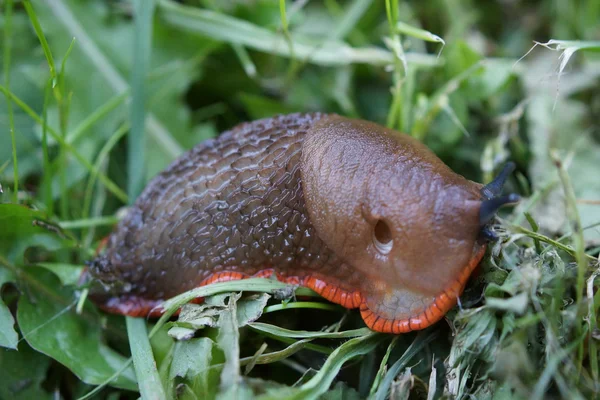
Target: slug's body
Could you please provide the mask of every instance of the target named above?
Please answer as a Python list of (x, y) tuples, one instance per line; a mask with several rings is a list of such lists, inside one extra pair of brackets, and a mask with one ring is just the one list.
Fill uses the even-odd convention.
[(376, 331), (399, 333), (423, 328), (437, 322), (454, 305), (472, 271), (484, 255), (485, 243), (480, 239), (481, 186), (454, 173), (428, 149), (416, 140), (372, 123), (323, 114), (294, 114), (243, 124), (195, 147), (152, 180), (111, 236), (104, 254), (91, 263), (90, 273), (109, 287), (106, 293), (96, 294), (96, 299), (105, 310), (128, 315), (146, 316), (166, 299), (193, 288), (218, 281), (275, 275), (278, 279), (307, 286), (329, 300), (349, 308), (359, 307), (366, 324)]

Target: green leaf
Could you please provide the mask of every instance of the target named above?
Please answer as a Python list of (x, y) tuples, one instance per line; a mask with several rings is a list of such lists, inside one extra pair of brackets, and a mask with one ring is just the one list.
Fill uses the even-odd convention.
[(240, 299), (237, 303), (237, 323), (239, 328), (243, 327), (252, 322), (256, 321), (262, 314), (263, 310), (271, 296), (265, 292), (260, 294), (254, 295)]
[[(171, 328), (170, 328), (168, 332), (169, 336), (178, 341), (185, 341), (190, 339), (193, 338), (197, 330), (197, 329), (192, 328), (188, 328), (180, 326), (175, 326)], [(205, 326), (204, 324), (203, 327)]]
[(168, 332), (169, 335), (177, 340), (187, 340), (193, 337), (195, 332), (206, 327), (216, 327), (219, 322), (219, 316), (226, 308), (225, 304), (215, 300), (215, 298), (224, 299), (222, 295), (208, 297), (203, 304), (196, 304), (192, 303), (186, 304), (182, 307), (177, 321), (173, 323), (173, 327)]
[[(186, 340), (191, 338), (197, 330), (207, 327), (215, 327), (219, 324), (220, 318), (228, 308), (225, 304), (225, 299), (229, 296), (229, 294), (209, 296), (203, 304), (185, 304), (181, 309), (179, 317), (172, 327), (169, 331), (169, 335), (178, 340)], [(242, 327), (259, 318), (262, 314), (263, 310), (267, 303), (270, 295), (263, 293), (243, 298), (237, 302), (237, 326)]]
[(512, 312), (516, 314), (521, 315), (526, 311), (528, 304), (528, 294), (523, 292), (511, 297), (505, 299), (497, 298), (486, 298), (486, 306), (492, 309)]
[[(14, 319), (10, 310), (0, 298), (0, 347), (4, 347), (16, 350), (18, 342), (18, 335), (14, 328)], [(9, 271), (0, 267), (0, 293), (2, 292), (2, 288), (5, 283), (13, 281), (15, 276)]]
[(74, 245), (74, 241), (64, 237), (64, 233), (55, 225), (45, 220), (45, 214), (40, 211), (31, 209), (24, 206), (13, 204), (0, 204), (0, 243), (0, 254), (5, 254), (7, 259), (18, 265), (23, 265), (23, 255), (26, 250), (31, 247), (42, 247), (48, 250), (55, 250), (61, 248), (68, 248)]
[(374, 350), (377, 344), (386, 336), (372, 332), (367, 335), (351, 339), (340, 346), (331, 354), (323, 365), (318, 373), (307, 382), (300, 386), (299, 389), (292, 394), (287, 393), (289, 389), (269, 391), (266, 395), (258, 397), (260, 399), (280, 399), (283, 395), (287, 399), (315, 399), (320, 395), (326, 392), (341, 368), (346, 362), (353, 358), (367, 353)]
[(169, 376), (170, 380), (174, 381), (179, 378), (186, 383), (195, 395), (199, 398), (205, 399), (214, 398), (218, 386), (220, 369), (216, 368), (211, 368), (213, 347), (214, 343), (210, 338), (198, 338), (183, 342), (177, 342), (174, 349), (173, 360), (170, 369)]
[[(51, 357), (66, 366), (83, 381), (89, 384), (101, 384), (119, 370), (127, 360), (104, 344), (101, 339), (101, 328), (97, 323), (74, 313), (74, 307), (76, 302), (71, 291), (60, 287), (60, 283), (52, 274), (40, 270), (36, 276), (46, 288), (44, 292), (29, 291), (29, 295), (20, 296), (18, 306), (17, 319), (24, 337), (34, 349)], [(138, 390), (133, 369), (129, 368), (114, 380), (110, 385), (130, 390)]]
[(0, 371), (2, 371), (2, 384), (0, 384), (0, 398), (5, 399), (23, 400), (36, 399), (42, 400), (55, 398), (52, 394), (47, 392), (43, 389), (42, 384), (46, 378), (47, 371), (51, 360), (41, 354), (34, 351), (25, 343), (20, 343), (18, 351), (0, 349)]
[(48, 231), (40, 226), (37, 222), (40, 221), (44, 222), (45, 215), (40, 211), (29, 208), (25, 206), (14, 204), (0, 204), (0, 225), (3, 229), (0, 229), (0, 239), (5, 240), (14, 240), (18, 237), (40, 233), (47, 233)]
[(60, 280), (63, 286), (72, 285), (77, 284), (81, 276), (83, 268), (81, 265), (75, 265), (71, 264), (61, 263), (41, 262), (43, 263), (37, 263), (36, 266), (42, 267), (54, 273)]

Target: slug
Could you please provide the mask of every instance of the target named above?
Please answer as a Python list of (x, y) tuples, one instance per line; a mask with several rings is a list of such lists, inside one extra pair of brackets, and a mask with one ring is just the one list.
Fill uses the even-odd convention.
[(470, 275), (484, 255), (487, 241), (495, 236), (488, 226), (499, 206), (519, 200), (516, 194), (499, 196), (504, 182), (515, 166), (509, 164), (493, 182), (485, 186), (468, 180), (450, 170), (432, 151), (415, 139), (370, 122), (319, 113), (285, 115), (242, 124), (212, 140), (201, 143), (178, 159), (152, 180), (110, 236), (104, 253), (89, 263), (89, 275), (104, 284), (91, 297), (105, 311), (132, 316), (160, 315), (162, 301), (198, 286), (255, 276), (276, 276), (279, 280), (311, 288), (328, 300), (348, 308), (359, 308), (365, 323), (372, 330), (396, 334), (425, 328), (441, 319), (456, 303)]

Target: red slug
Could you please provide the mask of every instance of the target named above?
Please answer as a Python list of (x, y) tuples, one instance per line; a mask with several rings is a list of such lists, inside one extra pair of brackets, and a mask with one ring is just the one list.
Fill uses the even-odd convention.
[(398, 333), (422, 329), (438, 321), (454, 306), (470, 275), (485, 253), (486, 241), (494, 236), (487, 226), (499, 206), (519, 200), (517, 195), (499, 196), (505, 180), (514, 166), (508, 165), (496, 180), (484, 187), (453, 172), (423, 144), (412, 138), (370, 122), (323, 114), (292, 114), (242, 124), (212, 140), (201, 143), (177, 160), (151, 181), (110, 237), (104, 253), (89, 264), (89, 274), (105, 285), (91, 297), (106, 311), (133, 316), (153, 315), (164, 300), (201, 285), (253, 276), (275, 276), (280, 280), (309, 287), (328, 300), (348, 308), (358, 308), (368, 327), (379, 332)]

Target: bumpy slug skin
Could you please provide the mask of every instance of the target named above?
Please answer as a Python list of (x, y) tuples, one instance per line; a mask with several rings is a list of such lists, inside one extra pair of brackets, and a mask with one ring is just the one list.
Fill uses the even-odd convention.
[(105, 252), (90, 263), (89, 275), (102, 283), (92, 291), (91, 297), (105, 311), (134, 316), (156, 316), (162, 312), (161, 305), (164, 300), (192, 288), (212, 283), (256, 276), (276, 276), (279, 280), (309, 287), (327, 299), (348, 308), (360, 308), (361, 315), (370, 328), (381, 332), (398, 333), (424, 328), (438, 321), (455, 303), (471, 273), (483, 256), (486, 245), (479, 240), (480, 185), (455, 174), (425, 146), (410, 137), (368, 122), (321, 114), (292, 114), (242, 124), (213, 140), (202, 143), (184, 155), (151, 181), (111, 236)]

